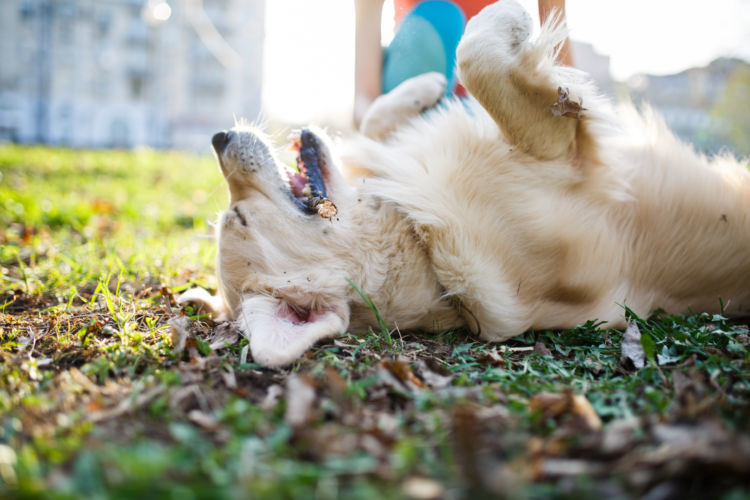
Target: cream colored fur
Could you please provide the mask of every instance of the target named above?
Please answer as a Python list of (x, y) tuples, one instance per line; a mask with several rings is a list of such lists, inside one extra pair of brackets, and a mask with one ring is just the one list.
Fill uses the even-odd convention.
[[(362, 125), (363, 135), (347, 145), (340, 161), (322, 132), (328, 166), (323, 173), (330, 198), (338, 207), (338, 216), (331, 221), (303, 213), (292, 204), (269, 143), (258, 130), (240, 127), (219, 159), (231, 191), (230, 209), (222, 213), (218, 229), (220, 306), (193, 295), (186, 298), (238, 320), (250, 338), (254, 359), (265, 366), (289, 364), (319, 339), (375, 326), (375, 317), (349, 283), (353, 283), (374, 301), (389, 327), (441, 329), (464, 324), (489, 341), (502, 341), (530, 329), (569, 328), (595, 318), (612, 327), (623, 327), (625, 306), (644, 316), (661, 307), (669, 312), (708, 311), (735, 315), (750, 314), (750, 176), (746, 166), (726, 156), (709, 161), (676, 139), (650, 111), (642, 116), (629, 109), (615, 113), (578, 71), (554, 65), (554, 49), (563, 32), (549, 25), (532, 41), (530, 16), (513, 0), (501, 0), (470, 20), (457, 53), (462, 82), (478, 102), (448, 102), (421, 114), (440, 98), (444, 81), (435, 74), (415, 78), (376, 101)], [(560, 89), (569, 89), (570, 100), (585, 107), (579, 117), (556, 116), (551, 111)], [(348, 184), (339, 173), (341, 163), (360, 176)], [(305, 322), (288, 313), (290, 307), (311, 312)]]

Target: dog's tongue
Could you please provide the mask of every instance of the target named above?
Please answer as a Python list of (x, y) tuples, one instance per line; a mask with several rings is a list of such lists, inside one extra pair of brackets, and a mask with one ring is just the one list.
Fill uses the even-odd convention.
[(296, 198), (300, 198), (304, 197), (303, 191), (307, 183), (307, 179), (304, 175), (297, 173), (288, 172), (287, 174), (289, 179), (290, 187), (293, 194)]

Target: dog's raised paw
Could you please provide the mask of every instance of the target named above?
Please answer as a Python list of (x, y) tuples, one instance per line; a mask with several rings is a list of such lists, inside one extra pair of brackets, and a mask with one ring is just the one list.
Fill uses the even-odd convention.
[(380, 96), (370, 108), (363, 119), (361, 131), (365, 136), (373, 138), (383, 138), (400, 124), (437, 105), (445, 94), (447, 84), (445, 75), (435, 72), (431, 72), (408, 79), (387, 94)]
[(443, 74), (435, 72), (430, 72), (410, 79), (403, 83), (400, 88), (394, 89), (393, 93), (393, 97), (399, 101), (396, 107), (410, 108), (417, 113), (423, 112), (435, 106), (445, 94), (447, 82)]
[(477, 35), (477, 43), (484, 44), (491, 40), (494, 46), (500, 45), (504, 47), (503, 53), (515, 54), (523, 43), (530, 37), (532, 30), (532, 19), (526, 10), (515, 0), (504, 0), (485, 7), (481, 12), (467, 23), (466, 32), (462, 45), (471, 39), (472, 35)]

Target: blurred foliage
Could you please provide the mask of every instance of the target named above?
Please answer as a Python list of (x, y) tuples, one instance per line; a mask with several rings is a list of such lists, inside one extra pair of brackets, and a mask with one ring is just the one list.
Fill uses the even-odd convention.
[(744, 156), (750, 155), (750, 67), (742, 64), (729, 78), (725, 90), (712, 110), (713, 117), (725, 127), (721, 133), (723, 141), (732, 147), (737, 154)]
[(150, 230), (162, 232), (181, 227), (205, 229), (205, 221), (225, 205), (226, 189), (213, 158), (177, 153), (161, 153), (149, 150), (134, 151), (86, 151), (50, 148), (2, 145), (0, 152), (0, 226), (8, 226), (14, 223), (32, 227), (44, 226), (53, 229), (67, 227), (84, 234), (90, 233), (109, 224), (131, 224), (141, 231)]

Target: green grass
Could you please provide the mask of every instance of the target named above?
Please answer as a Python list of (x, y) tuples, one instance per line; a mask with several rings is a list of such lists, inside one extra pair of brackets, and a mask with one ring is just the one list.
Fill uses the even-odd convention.
[[(212, 158), (157, 152), (87, 152), (0, 145), (0, 498), (373, 498), (394, 497), (631, 498), (648, 494), (690, 497), (746, 498), (750, 493), (750, 366), (748, 326), (715, 314), (636, 318), (647, 361), (638, 371), (620, 361), (622, 332), (600, 329), (595, 321), (566, 332), (530, 332), (503, 345), (483, 343), (461, 329), (433, 336), (418, 332), (391, 332), (382, 324), (378, 331), (354, 332), (319, 346), (286, 370), (263, 370), (253, 363), (246, 339), (232, 336), (215, 351), (210, 348), (216, 336), (231, 329), (174, 306), (174, 294), (194, 284), (214, 289), (214, 245), (208, 223), (226, 203), (225, 186)], [(182, 315), (189, 321), (186, 349), (176, 350), (169, 321)], [(583, 394), (603, 426), (593, 425), (573, 396)]]

